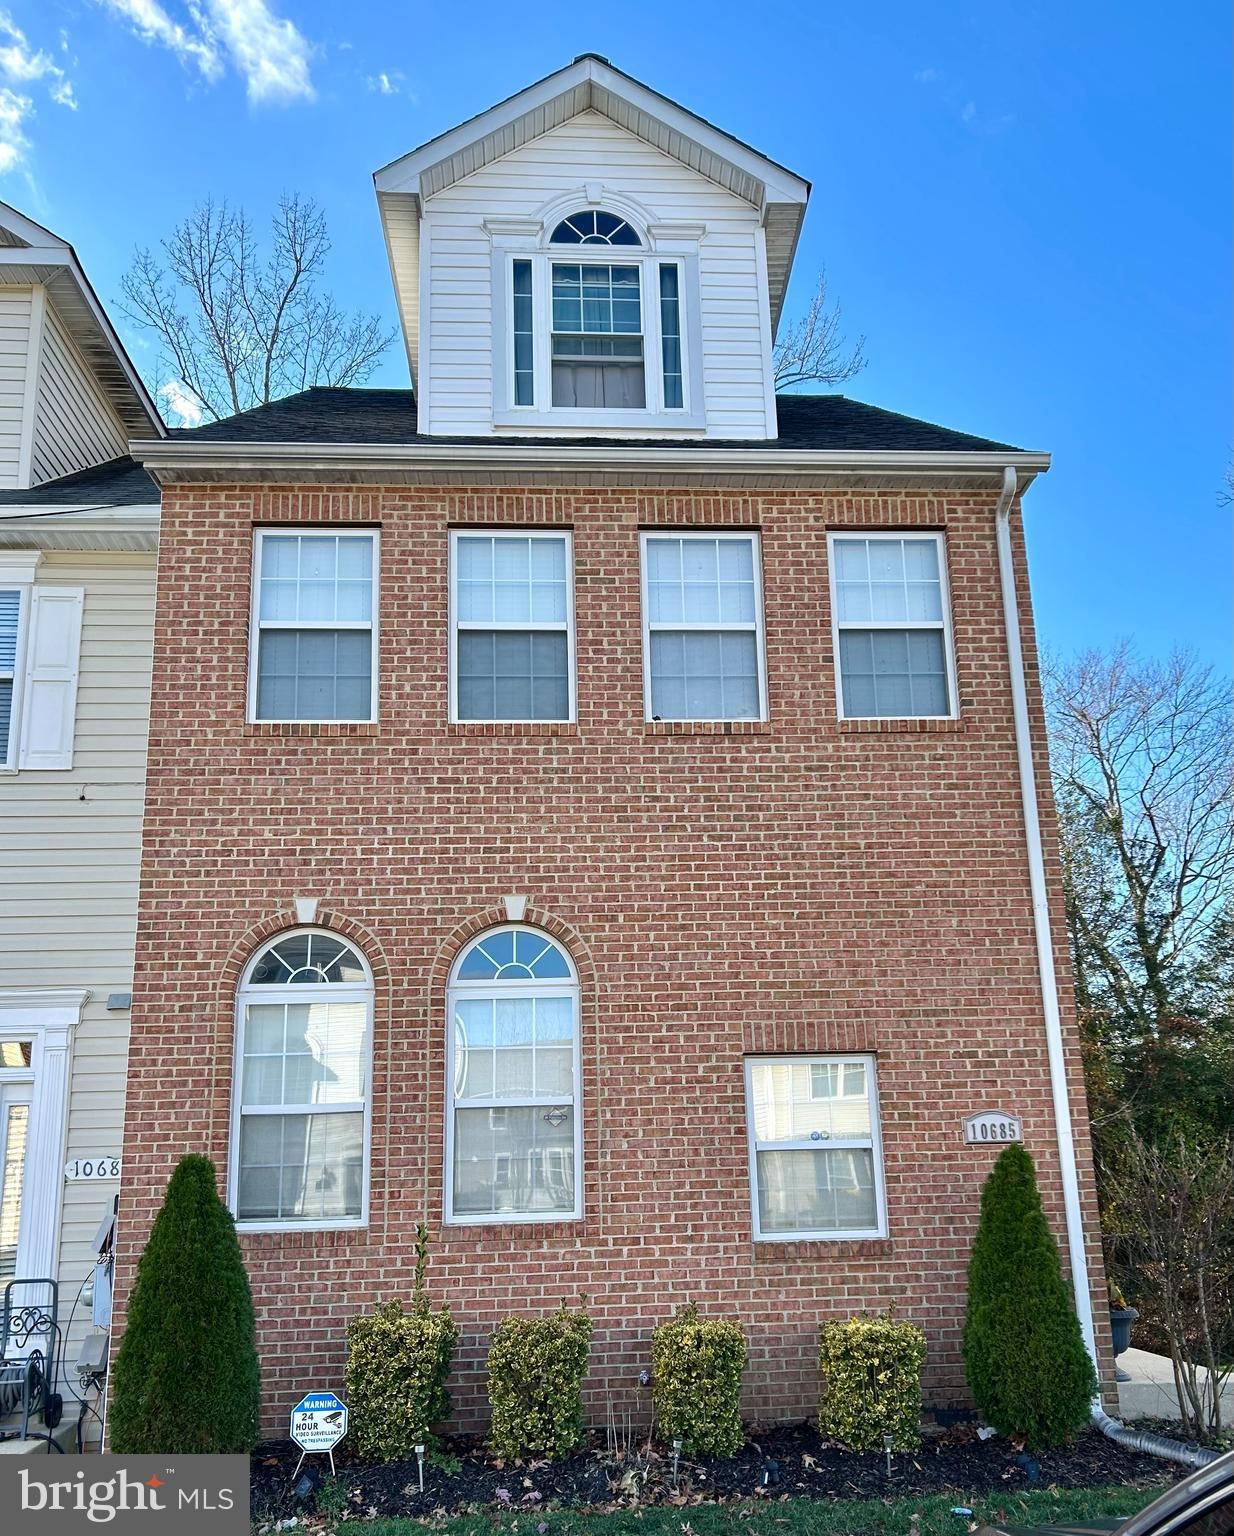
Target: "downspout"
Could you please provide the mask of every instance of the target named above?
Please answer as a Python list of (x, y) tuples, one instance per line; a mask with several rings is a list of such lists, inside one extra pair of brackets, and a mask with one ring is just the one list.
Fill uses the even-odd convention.
[[(1074, 1140), (1067, 1084), (1038, 802), (1011, 535), (1011, 513), (1018, 486), (1017, 469), (1007, 465), (995, 514), (996, 540), (1008, 652), (1015, 736), (1034, 924), (1070, 1266), (1076, 1310), (1084, 1342), (1095, 1369), (1099, 1370)], [(1127, 1447), (1197, 1467), (1209, 1464), (1218, 1454), (1159, 1435), (1129, 1429), (1105, 1413), (1098, 1395), (1092, 1402), (1092, 1423), (1110, 1438)]]

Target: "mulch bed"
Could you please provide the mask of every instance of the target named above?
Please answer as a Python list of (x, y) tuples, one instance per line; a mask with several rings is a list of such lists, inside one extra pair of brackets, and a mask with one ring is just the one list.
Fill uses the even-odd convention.
[[(951, 1491), (971, 1495), (996, 1489), (1081, 1488), (1113, 1484), (1149, 1486), (1183, 1474), (1185, 1469), (1127, 1450), (1091, 1431), (1068, 1447), (1028, 1457), (1003, 1438), (980, 1441), (973, 1425), (962, 1425), (928, 1437), (918, 1452), (893, 1454), (890, 1477), (883, 1453), (858, 1454), (823, 1444), (816, 1429), (805, 1423), (751, 1428), (749, 1442), (734, 1458), (680, 1462), (677, 1484), (673, 1483), (670, 1457), (643, 1445), (623, 1462), (607, 1455), (603, 1435), (593, 1436), (588, 1448), (563, 1461), (499, 1462), (476, 1436), (447, 1439), (441, 1451), (458, 1465), (425, 1464), (425, 1493), (419, 1492), (416, 1460), (367, 1465), (336, 1456), (337, 1473), (348, 1489), (352, 1517), (425, 1516), (485, 1507), (537, 1511), (561, 1506), (606, 1508), (653, 1504), (685, 1505), (754, 1497), (836, 1499), (880, 1498)], [(300, 1453), (289, 1441), (275, 1441), (259, 1447), (252, 1461), (252, 1519), (264, 1524), (311, 1512), (313, 1502), (299, 1503), (292, 1492), (292, 1474)], [(324, 1474), (329, 1476), (326, 1458), (309, 1458)]]

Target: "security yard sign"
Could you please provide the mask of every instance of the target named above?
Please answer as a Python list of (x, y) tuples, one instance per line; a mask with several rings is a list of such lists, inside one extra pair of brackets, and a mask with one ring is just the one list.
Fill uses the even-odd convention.
[(985, 1111), (970, 1116), (965, 1123), (965, 1140), (967, 1144), (990, 1145), (1023, 1141), (1021, 1121), (1015, 1115), (996, 1111)]
[(346, 1405), (331, 1391), (307, 1394), (292, 1410), (290, 1428), (291, 1439), (302, 1449), (301, 1464), (307, 1454), (329, 1454), (332, 1473), (334, 1468), (332, 1449), (346, 1436), (348, 1417)]

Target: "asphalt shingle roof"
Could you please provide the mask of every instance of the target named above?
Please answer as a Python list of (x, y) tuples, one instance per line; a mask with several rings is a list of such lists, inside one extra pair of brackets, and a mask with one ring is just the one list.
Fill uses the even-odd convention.
[(0, 505), (77, 506), (109, 507), (159, 504), (160, 489), (144, 468), (127, 455), (31, 488), (0, 491)]
[[(413, 394), (409, 389), (345, 388), (317, 387), (220, 421), (194, 428), (172, 430), (171, 438), (235, 442), (350, 444), (378, 446), (441, 443), (494, 445), (493, 437), (445, 438), (419, 435)], [(792, 450), (1016, 451), (1011, 445), (960, 432), (836, 395), (783, 394), (777, 397), (779, 436), (774, 442), (710, 441), (707, 447), (734, 451), (768, 447)], [(626, 446), (697, 447), (698, 441), (643, 439), (569, 439), (574, 445), (620, 447)], [(552, 446), (561, 439), (520, 437), (516, 443), (505, 439), (507, 445)]]

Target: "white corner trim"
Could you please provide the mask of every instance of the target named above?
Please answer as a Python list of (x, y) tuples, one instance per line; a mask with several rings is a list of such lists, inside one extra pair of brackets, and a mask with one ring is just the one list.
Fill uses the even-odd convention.
[(30, 322), (27, 344), (18, 468), (18, 485), (28, 487), (32, 484), (34, 440), (38, 414), (37, 406), (40, 377), (42, 365), (47, 296), (46, 287), (40, 283), (32, 287)]
[(1086, 1347), (1099, 1373), (1075, 1146), (1066, 1073), (1039, 811), (1012, 549), (1010, 519), (1017, 488), (1016, 470), (1009, 465), (1004, 472), (1004, 482), (995, 513), (996, 542), (1009, 663), (1014, 725), (1035, 936), (1074, 1302)]

